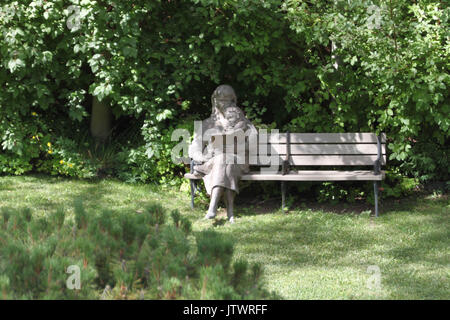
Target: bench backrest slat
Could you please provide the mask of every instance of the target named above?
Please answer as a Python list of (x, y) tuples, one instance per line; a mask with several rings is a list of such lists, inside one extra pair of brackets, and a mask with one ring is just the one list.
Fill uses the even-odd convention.
[[(316, 134), (308, 133), (290, 133), (290, 152), (289, 163), (294, 166), (373, 166), (377, 158), (378, 153), (377, 136), (373, 133), (320, 133)], [(277, 157), (280, 165), (286, 158), (288, 153), (287, 136), (285, 132), (278, 134), (270, 134), (265, 137), (259, 135), (258, 140), (259, 144), (257, 148), (250, 148), (249, 160), (251, 165), (267, 165), (267, 160), (258, 156), (272, 157), (272, 162)], [(384, 133), (381, 136), (381, 165), (386, 165), (386, 137)], [(268, 138), (268, 143), (262, 144), (265, 138)]]
[[(377, 155), (327, 155), (325, 156), (291, 156), (290, 164), (296, 166), (365, 166), (367, 165), (372, 166), (377, 159)], [(381, 164), (384, 165), (386, 164), (386, 157), (384, 154), (381, 158)]]
[[(377, 155), (377, 144), (291, 144), (290, 149), (291, 155)], [(284, 155), (287, 153), (287, 144), (272, 144), (260, 145), (257, 151), (261, 153), (266, 146), (266, 154), (272, 154), (274, 153)], [(385, 144), (382, 144), (381, 149), (381, 154), (386, 154)]]
[[(289, 161), (291, 165), (296, 166), (372, 166), (377, 159), (377, 155), (295, 155), (290, 157)], [(267, 165), (267, 162), (262, 162), (264, 160), (255, 156), (250, 156), (249, 159), (251, 165), (255, 165), (262, 166)], [(381, 158), (381, 165), (386, 165), (386, 157), (384, 154)], [(278, 163), (281, 165), (284, 159), (284, 156), (280, 156), (278, 159)]]
[[(377, 136), (373, 133), (291, 133), (290, 135), (291, 143), (334, 143), (377, 143)], [(286, 133), (282, 133), (276, 134), (268, 133), (268, 143), (286, 143)], [(386, 144), (386, 138), (385, 133), (381, 133), (381, 142)]]

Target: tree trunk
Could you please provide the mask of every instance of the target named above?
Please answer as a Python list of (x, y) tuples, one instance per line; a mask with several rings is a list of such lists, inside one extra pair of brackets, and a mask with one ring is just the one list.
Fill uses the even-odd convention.
[(112, 117), (111, 110), (108, 104), (104, 100), (100, 101), (93, 95), (92, 103), (92, 107), (90, 127), (91, 133), (92, 135), (98, 143), (104, 143), (109, 136), (111, 132), (111, 123)]

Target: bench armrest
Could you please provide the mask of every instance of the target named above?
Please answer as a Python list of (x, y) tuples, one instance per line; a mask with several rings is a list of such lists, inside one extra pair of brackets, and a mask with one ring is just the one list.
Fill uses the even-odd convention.
[(191, 158), (190, 161), (190, 173), (193, 173), (194, 171), (194, 167), (197, 165), (203, 164), (203, 162), (195, 161), (195, 160)]
[(377, 158), (375, 162), (374, 163), (374, 173), (377, 175), (381, 174), (381, 155), (382, 157), (381, 150), (381, 137), (379, 136), (377, 136)]

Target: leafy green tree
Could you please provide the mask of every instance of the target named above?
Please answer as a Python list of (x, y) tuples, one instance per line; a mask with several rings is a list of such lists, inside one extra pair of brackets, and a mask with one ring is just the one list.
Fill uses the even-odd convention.
[[(450, 49), (448, 40), (449, 10), (441, 1), (405, 1), (401, 0), (379, 1), (358, 0), (354, 1), (319, 1), (313, 5), (307, 1), (293, 0), (283, 4), (293, 28), (306, 39), (309, 49), (308, 59), (317, 66), (317, 76), (321, 81), (319, 93), (323, 93), (335, 125), (347, 131), (370, 130), (387, 133), (389, 140), (390, 158), (405, 172), (425, 179), (436, 178), (438, 173), (443, 174), (440, 178), (448, 179), (448, 167), (446, 163), (449, 155), (448, 143), (450, 120), (449, 88), (450, 83), (449, 66), (449, 55)], [(324, 115), (318, 108), (307, 109), (303, 122), (307, 123), (317, 113)], [(342, 61), (337, 69), (332, 55), (330, 60), (330, 41), (336, 42), (337, 47), (333, 54)]]
[[(424, 179), (448, 179), (449, 83), (448, 9), (442, 1), (376, 0), (333, 1), (275, 0), (192, 0), (188, 1), (172, 0), (101, 1), (91, 0), (51, 1), (37, 0), (6, 1), (0, 5), (0, 54), (3, 65), (0, 71), (0, 138), (3, 151), (0, 155), (0, 172), (19, 174), (35, 169), (49, 173), (88, 177), (99, 173), (107, 161), (93, 163), (90, 153), (80, 150), (91, 144), (87, 137), (93, 97), (110, 106), (116, 120), (111, 141), (116, 144), (112, 174), (131, 180), (154, 180), (166, 182), (182, 171), (182, 166), (171, 163), (169, 150), (176, 144), (169, 139), (173, 128), (192, 126), (192, 120), (205, 118), (210, 111), (210, 94), (219, 83), (228, 83), (236, 88), (240, 105), (257, 126), (297, 132), (320, 132), (367, 131), (386, 132), (390, 140), (388, 146), (392, 165), (403, 172)], [(127, 126), (140, 128), (140, 138), (135, 134), (128, 145), (119, 139)]]

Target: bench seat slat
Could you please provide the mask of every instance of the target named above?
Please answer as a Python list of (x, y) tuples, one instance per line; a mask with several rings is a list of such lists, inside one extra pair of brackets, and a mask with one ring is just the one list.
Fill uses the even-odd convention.
[(258, 172), (252, 172), (243, 176), (241, 180), (254, 181), (328, 181), (380, 181), (385, 178), (385, 173), (383, 170), (380, 175), (375, 175), (373, 171), (291, 171), (290, 173), (285, 175), (279, 174), (269, 174)]
[[(372, 133), (290, 133), (291, 143), (377, 143), (377, 139), (376, 134)], [(282, 133), (276, 134), (268, 133), (268, 142), (275, 143), (286, 143), (286, 133)], [(385, 133), (381, 133), (381, 142), (386, 144), (386, 137)]]
[(332, 171), (328, 170), (324, 171), (312, 171), (301, 170), (297, 171), (292, 171), (288, 174), (284, 175), (277, 173), (251, 172), (242, 176), (242, 180), (253, 181), (381, 181), (385, 176), (385, 171), (381, 171), (381, 174), (375, 175), (373, 171)]
[[(354, 154), (369, 155), (376, 155), (378, 151), (377, 144), (291, 144), (290, 149), (292, 155), (350, 155)], [(287, 153), (287, 144), (268, 144), (266, 145), (260, 145), (258, 151), (261, 152), (265, 147), (266, 152), (275, 153), (282, 155)], [(386, 154), (385, 144), (381, 144), (381, 153)], [(250, 152), (257, 151), (250, 149)]]

